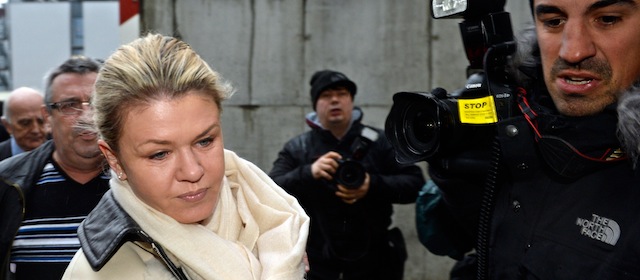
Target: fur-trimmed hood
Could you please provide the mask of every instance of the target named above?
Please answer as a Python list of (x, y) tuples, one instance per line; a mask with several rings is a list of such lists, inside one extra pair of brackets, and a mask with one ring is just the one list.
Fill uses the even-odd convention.
[[(516, 52), (512, 57), (510, 67), (510, 71), (517, 83), (524, 86), (530, 92), (537, 95), (532, 97), (542, 105), (554, 110), (554, 106), (549, 97), (544, 81), (539, 48), (534, 26), (531, 25), (524, 28), (522, 32), (518, 34), (516, 38), (518, 47)], [(640, 157), (640, 76), (637, 81), (629, 90), (622, 94), (617, 106), (618, 122), (618, 137), (625, 151), (629, 156), (633, 162), (635, 168), (637, 168)]]
[(637, 168), (640, 154), (640, 86), (637, 82), (636, 85), (622, 95), (617, 108), (618, 116), (618, 136), (625, 150), (633, 162), (635, 168)]

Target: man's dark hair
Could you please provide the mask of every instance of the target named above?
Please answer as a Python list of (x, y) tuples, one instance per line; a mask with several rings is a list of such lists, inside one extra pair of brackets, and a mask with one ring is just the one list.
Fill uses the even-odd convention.
[(52, 97), (51, 86), (55, 78), (62, 74), (69, 73), (85, 74), (94, 72), (98, 73), (103, 63), (103, 61), (83, 56), (77, 55), (79, 56), (73, 56), (57, 67), (52, 70), (46, 75), (45, 80), (45, 97), (44, 102), (48, 103), (52, 102)]

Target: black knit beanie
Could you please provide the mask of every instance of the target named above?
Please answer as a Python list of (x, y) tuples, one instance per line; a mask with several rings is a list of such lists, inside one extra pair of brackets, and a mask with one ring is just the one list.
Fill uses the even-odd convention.
[(316, 103), (318, 99), (321, 92), (332, 87), (339, 86), (343, 86), (350, 92), (352, 97), (356, 94), (357, 90), (356, 84), (352, 81), (344, 74), (336, 71), (330, 70), (322, 70), (314, 73), (311, 78), (310, 83), (311, 88), (310, 90), (312, 105), (315, 112)]

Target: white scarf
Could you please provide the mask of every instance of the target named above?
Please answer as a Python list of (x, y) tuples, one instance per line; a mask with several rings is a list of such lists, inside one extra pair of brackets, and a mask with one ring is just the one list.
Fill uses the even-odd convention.
[(308, 235), (309, 218), (296, 200), (277, 185), (261, 170), (253, 164), (237, 156), (234, 152), (225, 150), (225, 174), (218, 201), (211, 220), (208, 224), (182, 224), (142, 202), (132, 191), (127, 181), (121, 181), (113, 174), (110, 184), (116, 199), (130, 216), (135, 220), (148, 235), (164, 247), (183, 269), (191, 279), (236, 279), (241, 280), (256, 279), (270, 279), (274, 280), (291, 279), (303, 279), (304, 265), (302, 261)]

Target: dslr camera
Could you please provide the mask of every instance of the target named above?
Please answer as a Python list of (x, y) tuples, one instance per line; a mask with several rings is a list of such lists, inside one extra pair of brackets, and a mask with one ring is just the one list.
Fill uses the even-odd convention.
[(508, 72), (508, 63), (511, 56), (516, 50), (516, 43), (514, 39), (509, 13), (504, 11), (505, 0), (432, 0), (432, 15), (435, 19), (444, 18), (464, 18), (459, 27), (469, 64), (467, 68), (467, 82), (464, 87), (449, 93), (440, 87), (428, 92), (399, 92), (393, 95), (393, 104), (385, 124), (385, 134), (395, 148), (396, 160), (401, 163), (413, 163), (419, 161), (456, 156), (466, 151), (488, 151), (495, 134), (495, 123), (499, 120), (511, 117), (516, 106), (515, 86)]
[(374, 130), (365, 126), (362, 130), (360, 134), (355, 140), (350, 148), (351, 157), (343, 155), (342, 159), (337, 161), (339, 165), (333, 177), (335, 182), (344, 186), (350, 189), (357, 189), (362, 185), (366, 177), (366, 170), (360, 161), (366, 154), (369, 149), (371, 144), (377, 140), (379, 134)]

